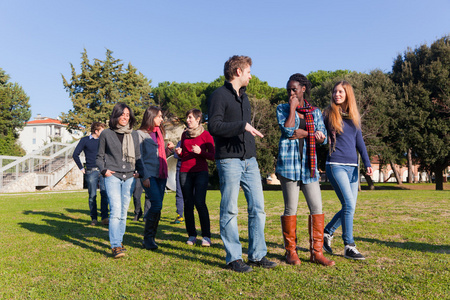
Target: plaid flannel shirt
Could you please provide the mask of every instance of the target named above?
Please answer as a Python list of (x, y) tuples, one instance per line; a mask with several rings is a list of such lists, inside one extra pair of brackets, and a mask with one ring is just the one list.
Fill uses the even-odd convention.
[[(300, 161), (299, 139), (292, 140), (288, 140), (293, 134), (295, 130), (299, 128), (300, 119), (297, 113), (295, 116), (295, 127), (285, 127), (284, 125), (286, 120), (289, 116), (290, 108), (289, 103), (277, 105), (277, 118), (281, 133), (279, 144), (279, 151), (276, 168), (276, 173), (288, 179), (295, 181), (301, 181), (305, 184), (317, 181), (319, 178), (319, 173), (316, 166), (316, 177), (310, 178), (309, 159), (307, 152), (307, 143), (303, 143), (302, 156), (302, 160)], [(315, 131), (319, 131), (323, 132), (326, 138), (322, 144), (327, 144), (327, 132), (325, 127), (320, 109), (317, 108), (313, 111)]]

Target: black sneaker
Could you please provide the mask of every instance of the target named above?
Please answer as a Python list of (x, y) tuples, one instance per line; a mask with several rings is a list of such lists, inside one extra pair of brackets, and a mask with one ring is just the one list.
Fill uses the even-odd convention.
[(262, 267), (268, 269), (274, 268), (278, 265), (274, 262), (269, 261), (266, 257), (264, 257), (259, 261), (253, 261), (249, 260), (249, 265), (253, 266)]
[(242, 259), (238, 259), (240, 260), (236, 260), (228, 264), (233, 271), (243, 273), (251, 272), (253, 270), (251, 267), (244, 263)]
[(349, 259), (360, 260), (365, 260), (365, 257), (357, 250), (355, 245), (346, 245), (345, 248), (344, 257)]
[(333, 254), (332, 248), (331, 247), (331, 243), (334, 237), (334, 236), (324, 232), (324, 234), (323, 241), (324, 239), (323, 246), (323, 250), (331, 254)]

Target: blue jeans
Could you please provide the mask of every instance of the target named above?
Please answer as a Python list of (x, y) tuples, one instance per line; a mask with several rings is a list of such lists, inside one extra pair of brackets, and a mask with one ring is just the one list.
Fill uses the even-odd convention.
[(207, 171), (200, 172), (180, 172), (180, 181), (182, 192), (183, 192), (184, 206), (185, 224), (188, 236), (197, 236), (197, 233), (195, 225), (194, 208), (195, 207), (198, 213), (203, 237), (211, 238), (209, 212), (206, 203), (206, 198), (209, 176)]
[(101, 201), (101, 219), (108, 219), (108, 198), (105, 189), (104, 179), (99, 170), (92, 169), (85, 171), (85, 180), (87, 185), (89, 197), (89, 202), (90, 216), (92, 220), (97, 220), (98, 213), (97, 210), (97, 204), (96, 200), (97, 196), (97, 185), (100, 189)]
[(150, 213), (158, 213), (162, 210), (162, 206), (165, 190), (167, 179), (162, 179), (154, 177), (150, 177), (150, 188), (143, 187), (146, 194), (146, 195), (150, 201), (151, 205), (147, 212), (145, 213), (144, 218), (147, 219), (147, 215)]
[(105, 185), (108, 196), (110, 208), (109, 233), (111, 248), (120, 247), (122, 243), (126, 228), (126, 222), (128, 209), (135, 184), (135, 179), (132, 177), (126, 180), (120, 179), (114, 176), (105, 177)]
[(342, 225), (342, 237), (345, 245), (354, 244), (353, 231), (353, 219), (357, 200), (358, 186), (358, 167), (346, 165), (334, 165), (326, 164), (326, 174), (336, 193), (342, 205), (342, 209), (337, 213), (327, 225), (324, 230), (324, 232), (332, 235), (338, 227)]
[(238, 198), (240, 185), (242, 187), (247, 201), (248, 221), (248, 237), (249, 241), (248, 250), (248, 259), (252, 261), (260, 261), (267, 253), (267, 249), (265, 241), (264, 232), (265, 220), (266, 216), (264, 210), (264, 199), (259, 168), (255, 157), (244, 160), (231, 158), (233, 159), (218, 159), (216, 162), (220, 183), (221, 196), (220, 211), (220, 230), (221, 236), (226, 252), (226, 264), (242, 258), (242, 247), (239, 238), (239, 234), (237, 218), (238, 212)]

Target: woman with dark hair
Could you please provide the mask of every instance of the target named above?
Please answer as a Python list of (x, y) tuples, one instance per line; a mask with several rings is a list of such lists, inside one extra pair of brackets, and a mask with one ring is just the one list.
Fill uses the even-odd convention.
[(119, 258), (125, 255), (123, 244), (123, 237), (125, 233), (127, 213), (135, 183), (134, 175), (135, 169), (139, 172), (143, 172), (143, 167), (140, 157), (139, 138), (137, 132), (132, 129), (136, 121), (133, 112), (129, 106), (123, 103), (117, 103), (114, 107), (109, 120), (109, 128), (104, 130), (100, 136), (98, 153), (96, 159), (96, 163), (102, 174), (105, 178), (105, 186), (108, 198), (110, 208), (109, 231), (109, 235), (112, 251), (114, 258)]
[(209, 176), (208, 175), (208, 167), (207, 160), (214, 160), (215, 151), (213, 139), (209, 132), (205, 131), (201, 123), (202, 113), (199, 109), (191, 109), (186, 113), (187, 127), (181, 138), (181, 147), (176, 148), (176, 152), (181, 159), (180, 178), (180, 182), (183, 195), (184, 203), (185, 226), (189, 237), (186, 243), (189, 245), (194, 245), (196, 241), (197, 233), (195, 226), (194, 209), (194, 205), (197, 210), (199, 216), (202, 233), (202, 246), (207, 247), (211, 245), (211, 238), (209, 212), (206, 203), (206, 196)]
[(342, 224), (342, 236), (345, 246), (344, 257), (349, 259), (364, 260), (364, 257), (356, 248), (353, 237), (353, 218), (356, 205), (359, 181), (358, 174), (358, 163), (357, 150), (360, 154), (365, 167), (367, 175), (371, 176), (373, 172), (362, 135), (360, 116), (356, 102), (352, 86), (346, 81), (340, 81), (334, 86), (330, 105), (324, 110), (325, 122), (330, 141), (329, 153), (327, 157), (326, 166), (326, 173), (342, 205), (342, 208), (325, 227), (324, 236), (324, 248), (327, 252), (332, 253), (331, 243), (335, 230)]
[(287, 83), (288, 103), (277, 105), (277, 118), (281, 133), (279, 145), (279, 153), (276, 168), (276, 173), (281, 183), (285, 207), (284, 213), (281, 217), (282, 230), (286, 252), (286, 260), (288, 264), (297, 265), (301, 263), (296, 250), (296, 231), (299, 191), (302, 190), (310, 211), (308, 222), (310, 241), (310, 261), (327, 266), (333, 266), (335, 262), (323, 257), (323, 241), (324, 215), (322, 211), (322, 202), (319, 181), (319, 173), (317, 169), (316, 143), (326, 143), (326, 133), (321, 112), (318, 108), (311, 106), (306, 99), (310, 95), (311, 83), (304, 75), (297, 73), (291, 76)]
[(143, 245), (147, 250), (154, 250), (158, 248), (155, 239), (160, 218), (165, 189), (168, 175), (167, 156), (175, 146), (172, 142), (168, 142), (167, 147), (165, 147), (164, 137), (165, 133), (161, 125), (163, 121), (162, 112), (160, 108), (155, 106), (151, 106), (145, 111), (141, 125), (138, 131), (140, 142), (140, 148), (142, 157), (142, 161), (144, 165), (144, 171), (140, 176), (142, 179), (142, 184), (146, 194), (150, 201), (151, 206), (144, 216), (145, 222)]

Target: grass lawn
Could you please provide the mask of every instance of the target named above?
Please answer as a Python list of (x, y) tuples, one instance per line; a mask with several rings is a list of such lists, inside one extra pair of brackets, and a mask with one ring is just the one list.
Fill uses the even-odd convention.
[[(337, 262), (335, 267), (324, 267), (309, 262), (307, 227), (307, 206), (302, 194), (299, 204), (298, 231), (299, 254), (302, 264), (296, 267), (285, 264), (283, 258), (284, 251), (279, 218), (283, 211), (282, 191), (265, 191), (266, 215), (266, 238), (269, 259), (279, 262), (277, 269), (269, 270), (256, 268), (252, 273), (238, 274), (225, 268), (224, 251), (219, 234), (219, 213), (220, 191), (208, 190), (207, 201), (211, 217), (213, 247), (189, 246), (185, 244), (187, 238), (184, 224), (175, 224), (175, 193), (166, 194), (157, 240), (160, 247), (157, 251), (146, 251), (140, 245), (144, 223), (132, 221), (133, 204), (131, 202), (124, 243), (127, 249), (127, 256), (121, 259), (113, 260), (109, 246), (108, 231), (105, 226), (89, 226), (87, 191), (59, 193), (35, 193), (15, 195), (0, 194), (0, 299), (237, 299), (259, 298), (340, 299), (450, 299), (450, 191), (381, 189), (360, 192), (355, 217), (354, 234), (358, 249), (366, 257), (366, 261), (351, 261), (344, 258), (340, 228), (335, 236), (333, 248), (338, 255), (330, 256)], [(322, 195), (326, 223), (340, 209), (340, 203), (332, 190), (323, 190)], [(240, 193), (240, 233), (245, 255), (248, 244), (247, 219), (245, 197)]]

